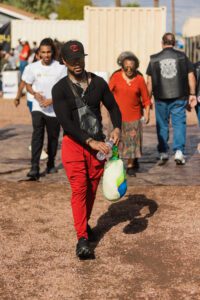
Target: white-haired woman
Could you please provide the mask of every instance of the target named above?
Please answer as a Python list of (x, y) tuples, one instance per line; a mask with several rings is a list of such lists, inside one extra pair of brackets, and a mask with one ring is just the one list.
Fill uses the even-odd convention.
[(115, 99), (120, 109), (122, 116), (122, 141), (123, 143), (122, 158), (127, 159), (127, 174), (130, 176), (135, 176), (135, 172), (139, 167), (138, 159), (142, 156), (142, 125), (141, 118), (143, 115), (143, 107), (144, 109), (144, 118), (146, 123), (150, 122), (149, 121), (149, 117), (150, 107), (151, 101), (148, 93), (146, 84), (143, 77), (141, 73), (137, 70), (139, 66), (139, 61), (137, 57), (131, 52), (122, 52), (119, 57), (117, 61), (121, 68), (112, 74), (109, 83), (110, 90), (113, 92)]

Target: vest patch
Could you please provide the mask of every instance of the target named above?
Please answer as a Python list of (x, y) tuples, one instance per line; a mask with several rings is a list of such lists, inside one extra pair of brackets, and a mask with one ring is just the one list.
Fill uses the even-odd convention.
[(171, 79), (175, 77), (177, 73), (176, 60), (174, 59), (164, 59), (160, 61), (161, 74), (163, 78)]

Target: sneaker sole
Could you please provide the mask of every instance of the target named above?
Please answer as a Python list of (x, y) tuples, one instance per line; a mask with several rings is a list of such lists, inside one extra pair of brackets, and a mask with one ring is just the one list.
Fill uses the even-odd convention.
[(40, 179), (40, 177), (37, 177), (27, 176), (29, 181), (39, 181)]
[(39, 180), (40, 176), (40, 174), (35, 175), (31, 176), (32, 175), (27, 174), (27, 177), (31, 179), (32, 180), (36, 180), (34, 181)]
[(87, 248), (83, 248), (78, 251), (76, 251), (76, 255), (81, 259), (86, 259), (91, 257), (92, 253), (90, 249)]
[(176, 165), (185, 165), (185, 161), (182, 161), (178, 159), (175, 159)]
[(169, 159), (161, 159), (163, 160), (159, 160), (158, 163), (159, 166), (165, 165)]

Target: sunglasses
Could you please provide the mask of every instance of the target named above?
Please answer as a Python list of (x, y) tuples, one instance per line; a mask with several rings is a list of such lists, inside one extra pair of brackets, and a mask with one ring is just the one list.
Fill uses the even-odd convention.
[(133, 71), (136, 69), (133, 67), (127, 66), (129, 67), (123, 67), (123, 70), (126, 71), (130, 70)]
[(71, 66), (74, 66), (78, 63), (83, 63), (84, 61), (84, 57), (80, 57), (82, 58), (70, 59), (65, 61)]

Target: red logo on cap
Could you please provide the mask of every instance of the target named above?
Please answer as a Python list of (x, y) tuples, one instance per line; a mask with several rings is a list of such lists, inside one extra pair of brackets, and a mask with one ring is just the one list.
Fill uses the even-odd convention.
[(79, 46), (75, 44), (74, 44), (70, 46), (70, 49), (74, 52), (80, 51), (79, 50)]

